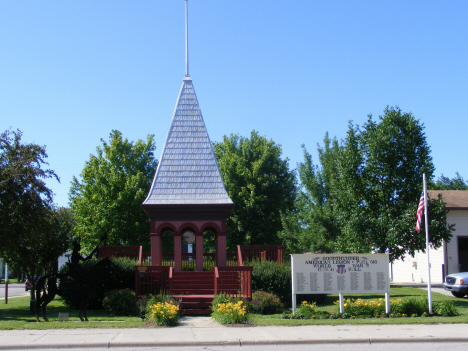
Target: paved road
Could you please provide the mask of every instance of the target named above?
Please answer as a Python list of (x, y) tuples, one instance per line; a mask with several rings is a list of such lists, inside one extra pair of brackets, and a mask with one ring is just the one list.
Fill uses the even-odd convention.
[[(25, 289), (24, 284), (19, 283), (21, 284), (8, 284), (8, 297), (17, 296), (25, 296), (29, 295), (29, 292), (26, 292)], [(4, 284), (0, 284), (0, 297), (3, 301), (5, 294), (5, 284), (3, 283)]]
[[(411, 343), (407, 344), (403, 343), (367, 344), (366, 343), (352, 344), (317, 344), (299, 345), (295, 344), (283, 345), (265, 345), (243, 346), (224, 346), (216, 345), (199, 347), (195, 346), (181, 347), (141, 347), (119, 348), (101, 348), (91, 349), (94, 351), (119, 351), (123, 350), (132, 351), (242, 351), (306, 351), (310, 350), (331, 351), (385, 351), (389, 350), (404, 351), (444, 351), (448, 349), (451, 351), (464, 351), (468, 348), (466, 343), (434, 343)], [(74, 351), (83, 351), (90, 350), (90, 348), (73, 348)], [(69, 349), (54, 349), (57, 351), (69, 351)], [(44, 351), (50, 349), (40, 349), (36, 351)]]
[[(466, 334), (467, 324), (445, 324), (435, 325), (429, 324), (413, 325), (318, 325), (289, 327), (285, 326), (250, 327), (226, 327), (212, 323), (209, 317), (195, 317), (185, 316), (183, 325), (173, 328), (130, 328), (126, 329), (114, 328), (78, 329), (20, 330), (0, 330), (0, 350), (23, 349), (65, 349), (69, 348), (96, 349), (105, 349), (128, 348), (138, 350), (148, 350), (172, 347), (212, 350), (221, 350), (225, 347), (231, 347), (232, 350), (240, 346), (258, 350), (260, 345), (271, 346), (276, 350), (285, 350), (284, 345), (295, 345), (295, 349), (304, 350), (303, 346), (338, 345), (359, 345), (367, 348), (363, 350), (379, 350), (389, 349), (387, 345), (398, 344), (398, 350), (418, 351), (417, 345), (431, 345), (431, 350), (439, 350), (432, 345), (447, 344), (446, 349), (460, 350), (450, 345), (463, 344), (465, 349), (468, 342), (468, 338)], [(377, 347), (369, 349), (368, 344)]]

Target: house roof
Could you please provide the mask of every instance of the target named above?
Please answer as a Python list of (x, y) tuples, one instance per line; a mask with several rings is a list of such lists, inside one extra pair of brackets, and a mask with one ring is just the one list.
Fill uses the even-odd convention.
[(191, 78), (187, 75), (183, 81), (165, 143), (149, 193), (142, 205), (179, 205), (202, 204), (233, 204), (224, 186), (204, 121), (200, 109)]
[(441, 194), (448, 210), (453, 210), (455, 209), (460, 210), (464, 210), (468, 209), (468, 190), (428, 190), (428, 194), (430, 198), (437, 198), (439, 193)]

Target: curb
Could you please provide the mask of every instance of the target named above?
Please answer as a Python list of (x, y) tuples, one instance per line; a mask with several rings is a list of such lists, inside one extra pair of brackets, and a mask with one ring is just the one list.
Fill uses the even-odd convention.
[(85, 343), (67, 344), (63, 343), (8, 345), (0, 345), (0, 350), (48, 349), (88, 348), (117, 348), (140, 347), (162, 347), (219, 346), (279, 345), (324, 344), (368, 344), (409, 343), (432, 343), (436, 342), (443, 343), (468, 343), (468, 337), (462, 338), (447, 338), (435, 337), (433, 338), (428, 337), (424, 338), (409, 338), (403, 339), (381, 338), (369, 339), (371, 338), (349, 339), (326, 339), (280, 340), (273, 341), (271, 340), (261, 340), (241, 341), (243, 340), (207, 342), (209, 341), (179, 342), (130, 342), (114, 343), (110, 342), (94, 343)]

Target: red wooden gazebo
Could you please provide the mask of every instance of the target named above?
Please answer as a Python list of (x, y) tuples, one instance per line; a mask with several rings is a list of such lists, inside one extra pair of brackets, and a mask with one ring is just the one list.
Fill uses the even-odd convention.
[[(251, 275), (252, 267), (226, 267), (226, 219), (234, 205), (225, 188), (221, 176), (204, 121), (200, 109), (188, 68), (188, 49), (187, 4), (186, 0), (186, 72), (177, 101), (167, 136), (153, 181), (147, 197), (142, 205), (151, 222), (151, 266), (136, 266), (136, 289), (140, 294), (157, 293), (168, 288), (175, 297), (178, 293), (186, 304), (192, 305), (192, 314), (209, 313), (209, 305), (216, 292), (240, 293), (247, 297), (251, 297)], [(203, 235), (207, 230), (215, 234), (215, 256), (216, 266), (213, 272), (203, 272)], [(183, 272), (182, 249), (184, 235), (195, 241), (195, 272)], [(169, 232), (174, 236), (173, 265), (163, 265), (163, 235)]]
[(190, 76), (186, 76), (183, 81), (169, 130), (150, 191), (142, 206), (149, 217), (151, 222), (151, 259), (152, 265), (162, 265), (162, 237), (165, 232), (171, 232), (174, 236), (174, 271), (182, 271), (182, 236), (187, 233), (195, 236), (196, 271), (203, 271), (203, 233), (209, 230), (215, 234), (216, 264), (220, 266), (226, 265), (226, 219), (234, 204), (228, 195), (222, 180)]

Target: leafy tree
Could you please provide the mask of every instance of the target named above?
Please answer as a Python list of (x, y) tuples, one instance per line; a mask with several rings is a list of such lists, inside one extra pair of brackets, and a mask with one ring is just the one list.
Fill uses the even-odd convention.
[[(51, 169), (43, 169), (43, 165), (49, 165), (44, 161), (47, 157), (45, 147), (34, 144), (22, 144), (21, 139), (22, 135), (21, 131), (7, 131), (0, 135), (0, 254), (14, 267), (25, 272), (28, 280), (33, 283), (40, 275), (52, 269), (57, 269), (57, 258), (64, 253), (68, 246), (72, 222), (69, 211), (65, 209), (54, 208), (53, 204), (52, 191), (46, 187), (44, 180), (50, 178), (59, 178)], [(34, 282), (31, 291), (31, 296), (34, 296)]]
[(428, 185), (431, 189), (436, 190), (468, 190), (468, 181), (465, 181), (463, 177), (457, 172), (456, 173), (456, 177), (455, 177), (451, 179), (447, 177), (446, 178), (443, 174), (440, 176), (435, 184)]
[(298, 165), (298, 173), (302, 188), (297, 192), (296, 203), (292, 211), (282, 215), (284, 229), (279, 236), (284, 242), (288, 253), (300, 253), (310, 251), (335, 252), (335, 242), (341, 231), (336, 220), (336, 205), (331, 199), (331, 184), (336, 180), (337, 166), (335, 162), (339, 149), (337, 140), (330, 140), (327, 133), (324, 139), (324, 147), (318, 147), (319, 160), (323, 168), (313, 165), (312, 158), (303, 145), (304, 162)]
[(237, 244), (276, 244), (280, 243), (276, 233), (282, 229), (280, 213), (293, 209), (296, 188), (295, 175), (288, 167), (288, 159), (281, 159), (282, 148), (272, 141), (258, 135), (257, 131), (252, 131), (249, 139), (238, 135), (223, 136), (223, 141), (213, 143), (213, 147), (227, 192), (235, 205), (227, 221), (228, 244), (229, 250), (234, 250)]
[[(319, 159), (321, 167), (313, 166), (309, 155), (305, 152), (306, 160), (299, 168), (299, 174), (302, 182), (303, 190), (298, 198), (298, 210), (283, 218), (283, 222), (290, 225), (280, 235), (296, 249), (331, 252), (368, 252), (372, 249), (382, 252), (389, 250), (392, 260), (402, 257), (408, 252), (413, 255), (415, 251), (425, 249), (425, 234), (418, 235), (415, 230), (415, 215), (422, 188), (422, 172), (430, 179), (434, 170), (430, 153), (423, 131), (424, 127), (409, 113), (403, 113), (400, 109), (387, 107), (377, 123), (370, 115), (362, 129), (350, 123), (345, 140), (339, 142), (335, 139), (332, 143), (326, 135), (324, 148), (319, 148)], [(446, 211), (442, 199), (433, 199), (429, 203), (431, 244), (435, 247), (440, 246), (443, 239), (450, 239), (453, 228), (445, 226)], [(299, 224), (294, 225), (294, 219), (299, 219)]]
[(107, 234), (107, 245), (143, 245), (149, 250), (149, 220), (140, 206), (148, 193), (157, 163), (153, 154), (155, 147), (152, 134), (148, 136), (146, 142), (139, 140), (135, 143), (122, 138), (122, 133), (114, 129), (110, 134), (108, 143), (101, 139), (102, 145), (97, 147), (97, 155), (91, 155), (82, 172), (80, 181), (74, 176), (69, 196), (70, 204), (75, 214), (77, 220), (75, 233), (80, 239), (83, 252), (90, 252), (97, 244), (102, 235)]

